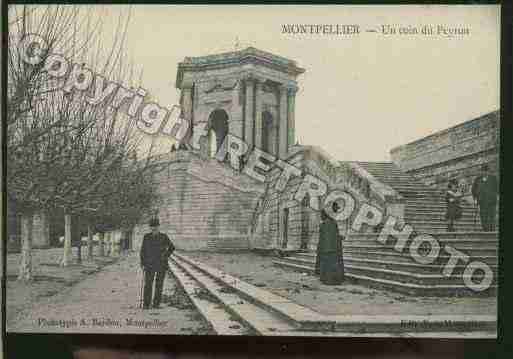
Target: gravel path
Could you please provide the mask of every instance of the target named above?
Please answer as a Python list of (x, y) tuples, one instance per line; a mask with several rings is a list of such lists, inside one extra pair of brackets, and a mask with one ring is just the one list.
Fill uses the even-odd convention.
[(336, 286), (329, 286), (321, 284), (318, 277), (289, 270), (274, 266), (272, 257), (266, 257), (250, 253), (226, 253), (182, 252), (187, 256), (236, 276), (252, 284), (287, 298), (324, 314), (383, 315), (427, 315), (462, 314), (495, 315), (497, 310), (497, 302), (496, 297), (475, 298), (461, 297), (416, 297), (368, 287), (347, 282)]
[(139, 261), (137, 254), (133, 254), (115, 264), (104, 267), (102, 271), (90, 275), (79, 283), (65, 289), (58, 294), (48, 297), (43, 297), (29, 308), (22, 310), (13, 318), (7, 322), (7, 330), (13, 332), (84, 333), (132, 333), (155, 334), (212, 334), (211, 330), (181, 291), (175, 287), (175, 279), (168, 276), (165, 283), (162, 309), (144, 311), (138, 308), (141, 279), (141, 272), (138, 265)]

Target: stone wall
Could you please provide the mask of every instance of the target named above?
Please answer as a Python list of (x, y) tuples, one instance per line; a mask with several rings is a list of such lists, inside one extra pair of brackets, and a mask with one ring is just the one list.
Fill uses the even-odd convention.
[[(177, 151), (169, 155), (167, 168), (158, 176), (160, 201), (156, 206), (161, 224), (161, 231), (168, 234), (177, 248), (183, 250), (225, 249), (232, 248), (246, 249), (250, 247), (249, 236), (255, 206), (264, 189), (263, 185), (244, 174), (234, 170), (227, 164), (221, 163), (214, 159), (201, 158), (197, 153), (189, 151)], [(143, 235), (149, 231), (147, 224), (149, 217), (145, 216), (134, 232), (134, 247), (139, 248)]]
[[(305, 226), (303, 224), (307, 219), (306, 209), (298, 202), (293, 199), (294, 195), (298, 189), (302, 179), (301, 177), (292, 177), (283, 191), (278, 191), (275, 187), (278, 179), (282, 171), (275, 166), (270, 172), (266, 181), (267, 185), (265, 195), (260, 199), (257, 217), (257, 225), (252, 240), (252, 247), (261, 248), (299, 248), (302, 240), (309, 238), (314, 238), (316, 233), (318, 234), (318, 226), (312, 225), (308, 227), (311, 233), (305, 233)], [(287, 162), (302, 170), (304, 162), (304, 157), (302, 152), (298, 152), (287, 159)]]
[(473, 179), (478, 174), (482, 164), (488, 164), (491, 170), (497, 174), (499, 169), (499, 129), (500, 125), (499, 112), (496, 111), (436, 133), (408, 144), (394, 148), (390, 151), (392, 160), (404, 171), (411, 174), (429, 185), (445, 189), (449, 180), (454, 178), (458, 180), (461, 189), (469, 196)]

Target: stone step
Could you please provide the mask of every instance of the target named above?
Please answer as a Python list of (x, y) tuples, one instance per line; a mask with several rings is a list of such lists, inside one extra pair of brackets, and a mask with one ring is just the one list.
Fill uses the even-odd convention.
[[(420, 264), (415, 262), (413, 263), (397, 262), (382, 260), (348, 257), (344, 257), (344, 263), (350, 265), (358, 266), (362, 267), (363, 266), (378, 269), (386, 269), (396, 271), (406, 272), (420, 274), (442, 274), (446, 264)], [(462, 275), (467, 267), (468, 266), (459, 264), (455, 266), (454, 265), (453, 274), (458, 275)], [(497, 265), (490, 266), (495, 276), (497, 276)]]
[(421, 186), (421, 184), (419, 184), (412, 177), (406, 174), (399, 172), (380, 170), (372, 169), (374, 170), (366, 171), (368, 172), (374, 177), (381, 180), (385, 179), (396, 179), (403, 180), (404, 182), (408, 181), (412, 183), (418, 184), (419, 186)]
[[(437, 241), (441, 247), (448, 245), (456, 249), (464, 251), (468, 249), (487, 249), (491, 248), (498, 249), (498, 239), (492, 239), (488, 240), (480, 239), (438, 239)], [(388, 248), (393, 248), (397, 244), (404, 244), (405, 248), (409, 248), (412, 242), (412, 238), (403, 242), (403, 240), (399, 241), (395, 238), (389, 237), (384, 244), (376, 240), (349, 238), (344, 241), (343, 245), (346, 247), (353, 246), (369, 246), (379, 248), (385, 247)]]
[[(494, 240), (498, 240), (498, 232), (466, 231), (468, 232), (449, 232), (439, 233), (433, 236), (440, 241), (449, 240), (464, 240), (475, 239)], [(362, 239), (377, 240), (380, 234), (372, 233), (349, 233), (347, 240), (356, 239)]]
[[(448, 228), (447, 221), (436, 221), (434, 220), (428, 223), (410, 219), (411, 218), (405, 218), (405, 222), (411, 226), (416, 232), (429, 233), (429, 229), (437, 233), (443, 232), (447, 232)], [(456, 232), (461, 232), (476, 231), (481, 229), (480, 223), (466, 222), (454, 222), (454, 228)]]
[[(409, 224), (413, 226), (425, 225), (429, 226), (430, 225), (438, 226), (447, 225), (447, 220), (439, 218), (423, 219), (418, 219), (407, 216), (405, 216), (405, 221)], [(480, 227), (480, 223), (478, 223), (472, 218), (466, 217), (455, 221), (455, 224), (460, 226)]]
[[(441, 273), (433, 274), (422, 274), (413, 272), (379, 268), (375, 268), (370, 266), (360, 265), (345, 265), (346, 270), (351, 273), (375, 278), (410, 284), (425, 285), (431, 286), (438, 285), (448, 285), (463, 286), (465, 285), (464, 278), (470, 279), (469, 275), (464, 275), (453, 273), (449, 276), (446, 276)], [(493, 280), (493, 284), (496, 284), (496, 276), (494, 275)], [(477, 281), (479, 282), (483, 279), (477, 275)]]
[[(427, 225), (431, 224), (438, 225), (447, 224), (447, 220), (440, 217), (436, 217), (434, 216), (430, 218), (417, 218), (420, 216), (411, 216), (405, 215), (405, 221), (412, 225), (421, 225), (425, 224)], [(475, 217), (471, 217), (467, 215), (467, 216), (461, 218), (455, 221), (455, 224), (463, 225), (476, 226), (480, 227), (478, 222)], [(443, 215), (445, 216), (445, 212)]]
[(378, 174), (374, 172), (370, 171), (369, 172), (369, 173), (379, 180), (383, 182), (397, 183), (398, 185), (405, 184), (409, 184), (416, 185), (420, 188), (423, 188), (428, 187), (422, 183), (418, 182), (413, 178), (408, 175), (400, 174)]
[(211, 325), (216, 334), (223, 335), (246, 335), (248, 329), (244, 323), (234, 320), (233, 316), (218, 303), (216, 303), (197, 294), (206, 289), (201, 282), (190, 275), (173, 261), (170, 261), (169, 266), (179, 285), (185, 292), (202, 317)]
[[(371, 276), (363, 275), (352, 272), (346, 271), (345, 277), (353, 282), (371, 287), (394, 291), (400, 293), (416, 296), (448, 296), (463, 295), (473, 297), (480, 295), (485, 296), (495, 295), (497, 289), (496, 285), (492, 285), (487, 291), (478, 293), (471, 290), (464, 285), (444, 284), (426, 285), (422, 284), (408, 283), (392, 280), (377, 278)], [(275, 265), (297, 271), (309, 273), (313, 274), (313, 268), (283, 261), (277, 261), (274, 262)]]
[[(414, 199), (409, 199), (405, 201), (406, 208), (404, 209), (407, 211), (412, 210), (428, 212), (434, 209), (439, 209), (444, 212), (446, 211), (447, 205), (444, 200), (437, 203), (432, 203), (428, 202), (418, 201)], [(472, 204), (466, 202), (462, 202), (461, 207), (464, 211), (462, 212), (476, 212), (477, 208)]]
[(404, 189), (406, 190), (411, 189), (416, 189), (428, 191), (433, 191), (438, 192), (443, 191), (443, 188), (436, 187), (434, 186), (430, 186), (423, 183), (420, 183), (415, 180), (409, 180), (407, 181), (403, 181), (396, 183), (395, 188), (399, 189), (397, 190)]
[[(406, 198), (405, 203), (407, 207), (420, 208), (441, 208), (446, 211), (447, 205), (444, 199), (429, 199), (423, 200), (425, 199), (411, 198)], [(473, 210), (477, 210), (476, 207), (471, 204), (466, 203), (462, 201), (461, 207), (465, 209)]]
[(443, 196), (440, 192), (430, 191), (423, 191), (421, 190), (413, 189), (411, 190), (402, 190), (398, 191), (402, 196), (408, 199), (411, 198), (415, 198), (444, 200), (445, 202), (445, 196)]
[[(434, 234), (443, 233), (447, 231), (447, 225), (442, 225), (438, 226), (432, 225), (422, 225), (416, 224), (412, 226), (416, 232), (420, 234)], [(456, 223), (454, 227), (455, 231), (458, 232), (465, 232), (475, 230), (473, 231), (480, 229), (478, 225), (474, 226), (475, 225), (469, 226), (471, 225), (461, 225)]]
[[(254, 286), (236, 277), (176, 253), (174, 256), (183, 264), (187, 264), (195, 270), (204, 274), (215, 282), (218, 287), (212, 286), (211, 293), (218, 296), (222, 289), (228, 287), (233, 290), (228, 291), (243, 299), (243, 303), (239, 304), (235, 298), (222, 300), (223, 304), (247, 323), (252, 325), (255, 331), (265, 335), (322, 336), (342, 336), (348, 333), (365, 333), (366, 335), (374, 333), (401, 333), (406, 334), (403, 324), (404, 320), (414, 320), (420, 322), (433, 324), (411, 328), (416, 332), (428, 332), (435, 333), (441, 330), (444, 320), (449, 320), (456, 324), (453, 331), (489, 331), (493, 333), (496, 327), (496, 318), (492, 316), (430, 316), (403, 316), (347, 315), (323, 315), (288, 299)], [(250, 304), (265, 311), (258, 313), (251, 310), (241, 311), (248, 308)], [(349, 274), (345, 277), (351, 280), (361, 280), (358, 276)], [(421, 289), (434, 289), (425, 286)], [(419, 286), (413, 287), (418, 290)], [(273, 324), (271, 328), (268, 323)], [(398, 284), (407, 287), (408, 285)], [(472, 326), (467, 325), (472, 322)]]
[[(219, 282), (219, 279), (201, 270), (179, 256), (174, 256), (173, 261), (190, 276), (194, 279), (223, 305), (223, 309), (234, 317), (245, 326), (250, 327), (256, 334), (263, 335), (273, 335), (274, 331), (290, 332), (295, 330), (294, 326), (266, 310), (242, 297), (237, 291), (226, 291), (226, 283)], [(209, 321), (218, 321), (218, 317), (210, 317)]]
[[(386, 252), (396, 252), (393, 246), (385, 246), (363, 245), (352, 245), (344, 244), (344, 251), (357, 252), (371, 252), (375, 251)], [(472, 257), (475, 256), (490, 256), (497, 255), (497, 246), (488, 246), (490, 247), (470, 248), (464, 248), (464, 253)], [(403, 253), (409, 253), (409, 249), (405, 248)]]
[[(357, 258), (379, 260), (406, 263), (414, 263), (413, 259), (408, 255), (404, 253), (399, 253), (395, 251), (381, 251), (377, 250), (371, 251), (352, 251), (344, 248), (344, 256), (348, 256), (352, 258)], [(497, 254), (493, 255), (483, 256), (472, 256), (471, 261), (480, 261), (492, 266), (496, 266), (498, 262)], [(441, 253), (433, 263), (445, 266), (449, 262), (450, 256), (444, 252)], [(316, 254), (313, 252), (307, 252), (305, 253), (299, 253), (294, 255), (294, 257), (313, 261), (315, 261)]]
[[(373, 259), (353, 257), (354, 256), (344, 255), (344, 265), (364, 266), (379, 269), (387, 269), (399, 271), (403, 271), (422, 274), (442, 274), (446, 263), (432, 264), (421, 264), (414, 262), (405, 262), (389, 260)], [(305, 266), (309, 266), (312, 270), (315, 266), (315, 257), (309, 258), (305, 258), (294, 256), (283, 258), (281, 261), (288, 262)], [(454, 267), (453, 273), (462, 275), (467, 265), (464, 264), (459, 264)], [(497, 274), (497, 265), (490, 266), (496, 277)]]
[[(405, 218), (412, 220), (442, 220), (446, 221), (445, 218), (445, 212), (425, 212), (423, 213), (407, 211), (405, 213)], [(462, 211), (462, 217), (459, 221), (468, 221), (472, 223), (476, 222), (479, 223), (479, 217), (475, 215), (475, 212)]]

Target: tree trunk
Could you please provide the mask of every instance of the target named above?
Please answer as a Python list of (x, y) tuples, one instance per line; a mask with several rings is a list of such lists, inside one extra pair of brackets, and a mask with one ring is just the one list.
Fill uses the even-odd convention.
[(116, 235), (120, 232), (116, 231), (113, 231), (111, 235), (111, 256), (115, 257), (119, 257), (120, 253), (120, 236)]
[(105, 241), (106, 247), (105, 254), (106, 256), (110, 256), (111, 250), (111, 236), (110, 232), (106, 232), (105, 235)]
[(61, 266), (67, 266), (71, 263), (72, 257), (72, 249), (71, 234), (72, 230), (71, 215), (69, 214), (65, 214), (64, 219), (65, 217), (65, 232), (64, 241), (63, 256), (61, 262)]
[(32, 212), (28, 214), (23, 214), (21, 221), (21, 239), (22, 243), (21, 262), (20, 261), (18, 280), (27, 281), (32, 281), (32, 255), (31, 251), (32, 247), (32, 237), (33, 217)]
[(91, 225), (89, 223), (88, 228), (88, 237), (87, 241), (88, 253), (88, 260), (93, 260), (93, 244), (94, 246), (93, 239), (93, 229)]
[(32, 248), (48, 248), (50, 245), (50, 233), (49, 216), (47, 210), (42, 209), (33, 214), (32, 235)]
[(101, 257), (105, 256), (105, 249), (104, 236), (105, 236), (104, 232), (99, 232), (98, 236), (99, 240), (99, 244), (98, 242), (99, 248), (99, 256)]
[(82, 263), (82, 243), (81, 236), (79, 236), (77, 246), (77, 263), (80, 264)]
[(127, 242), (128, 240), (127, 247), (130, 252), (133, 248), (133, 235), (134, 229), (132, 228), (131, 227), (127, 234)]

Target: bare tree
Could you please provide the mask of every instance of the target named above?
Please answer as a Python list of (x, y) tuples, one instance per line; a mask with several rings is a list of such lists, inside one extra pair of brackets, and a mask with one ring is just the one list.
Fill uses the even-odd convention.
[[(91, 7), (69, 6), (17, 6), (10, 8), (9, 22), (14, 31), (9, 32), (8, 81), (8, 133), (7, 154), (8, 160), (7, 185), (9, 193), (23, 209), (24, 227), (30, 228), (32, 212), (42, 209), (64, 208), (65, 235), (62, 265), (67, 266), (71, 260), (71, 215), (79, 215), (94, 218), (115, 212), (123, 213), (123, 209), (116, 209), (114, 204), (125, 206), (127, 202), (116, 197), (119, 190), (119, 183), (113, 184), (113, 177), (125, 184), (143, 174), (147, 174), (153, 168), (149, 159), (141, 168), (127, 164), (135, 152), (141, 137), (135, 131), (135, 120), (120, 113), (119, 108), (113, 108), (106, 103), (94, 104), (87, 100), (91, 94), (86, 91), (72, 91), (66, 88), (65, 78), (53, 78), (44, 64), (51, 54), (60, 53), (76, 66), (82, 66), (86, 63), (103, 77), (97, 79), (110, 78), (122, 83), (126, 80), (133, 84), (133, 67), (122, 62), (127, 27), (129, 16), (120, 16), (111, 49), (105, 52), (100, 33), (103, 16), (92, 13)], [(44, 37), (48, 46), (41, 55), (44, 60), (34, 65), (26, 62), (21, 58), (17, 47), (22, 39), (29, 33), (38, 33)], [(20, 279), (31, 280), (31, 235), (22, 232), (22, 263), (20, 269)]]

